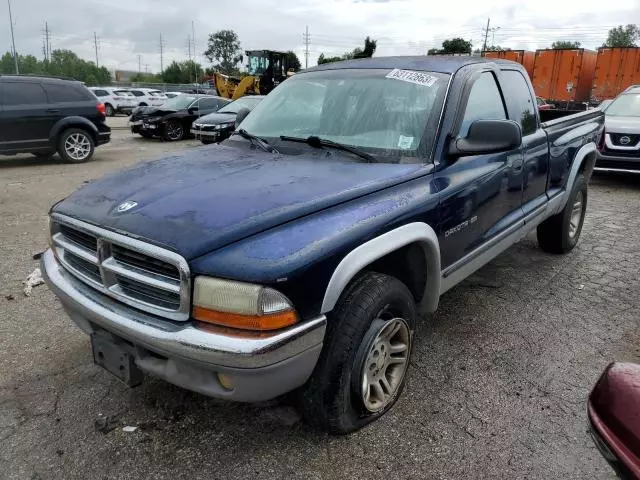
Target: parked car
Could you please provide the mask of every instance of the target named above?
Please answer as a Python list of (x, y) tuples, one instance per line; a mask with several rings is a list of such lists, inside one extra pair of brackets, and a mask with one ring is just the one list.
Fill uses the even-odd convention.
[(107, 116), (111, 117), (118, 113), (130, 114), (133, 108), (137, 106), (136, 98), (131, 92), (119, 88), (107, 87), (89, 87), (89, 89), (105, 106), (105, 111)]
[(536, 97), (536, 102), (539, 110), (549, 110), (554, 108), (554, 105), (547, 103), (546, 100), (540, 97)]
[(588, 416), (591, 436), (596, 446), (621, 479), (640, 479), (640, 365), (627, 363), (612, 363), (605, 370), (590, 395), (588, 405)]
[(251, 111), (266, 97), (257, 95), (255, 96), (246, 96), (236, 100), (224, 106), (214, 113), (209, 114), (199, 118), (193, 122), (191, 129), (191, 133), (204, 144), (209, 144), (223, 141), (231, 135), (235, 128), (235, 122), (236, 116), (241, 109), (246, 109)]
[(178, 141), (190, 135), (191, 124), (199, 117), (216, 111), (230, 101), (221, 97), (190, 94), (186, 94), (169, 99), (161, 107), (148, 107), (131, 116), (130, 123), (132, 133), (137, 133), (144, 137), (150, 138), (155, 136), (160, 137), (168, 141)]
[[(391, 408), (402, 393), (418, 321), (437, 308), (440, 296), (534, 229), (542, 250), (558, 254), (571, 252), (579, 240), (586, 211), (589, 179), (595, 162), (595, 139), (602, 129), (605, 115), (599, 110), (586, 111), (548, 122), (536, 107), (533, 88), (523, 67), (514, 62), (473, 57), (420, 56), (363, 59), (318, 66), (290, 77), (266, 97), (219, 148), (191, 150), (152, 162), (146, 162), (88, 184), (51, 208), (51, 245), (40, 263), (48, 283), (76, 323), (91, 336), (95, 362), (130, 385), (137, 385), (145, 372), (209, 396), (240, 401), (262, 401), (293, 391), (304, 419), (334, 433), (349, 433), (380, 417)], [(530, 175), (515, 189), (504, 179)]]
[(87, 162), (92, 157), (95, 147), (110, 142), (110, 129), (105, 122), (105, 107), (81, 82), (46, 77), (28, 76), (0, 75), (0, 154), (31, 153), (38, 157), (48, 157), (57, 152), (64, 161), (71, 163)]
[(598, 156), (596, 164), (596, 170), (630, 173), (640, 173), (640, 86), (631, 86), (602, 109), (605, 114), (605, 132), (598, 145)]
[(156, 89), (142, 88), (129, 88), (128, 90), (136, 97), (137, 105), (141, 107), (152, 106), (159, 106), (163, 104), (167, 99), (161, 91)]

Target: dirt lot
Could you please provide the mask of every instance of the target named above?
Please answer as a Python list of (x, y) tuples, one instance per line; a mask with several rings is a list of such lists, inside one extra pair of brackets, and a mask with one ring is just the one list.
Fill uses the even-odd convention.
[[(117, 130), (112, 143), (98, 150), (94, 160), (86, 165), (69, 165), (25, 157), (0, 157), (0, 445), (0, 478), (17, 479), (177, 479), (252, 478), (260, 479), (427, 478), (610, 478), (614, 477), (586, 434), (585, 398), (598, 375), (611, 360), (640, 360), (640, 215), (640, 179), (600, 176), (592, 179), (587, 220), (579, 247), (565, 258), (543, 254), (531, 238), (520, 243), (442, 298), (438, 313), (420, 323), (414, 357), (405, 394), (394, 410), (380, 421), (351, 436), (334, 438), (309, 430), (286, 403), (251, 406), (219, 402), (152, 379), (132, 391), (92, 364), (88, 339), (72, 324), (46, 286), (37, 287), (29, 298), (23, 295), (20, 282), (38, 265), (31, 257), (46, 248), (47, 209), (84, 182), (138, 161), (196, 145), (193, 141), (171, 144), (134, 138), (125, 130)], [(95, 420), (109, 416), (117, 427), (106, 434), (96, 429)], [(121, 430), (126, 424), (140, 427), (131, 434)]]

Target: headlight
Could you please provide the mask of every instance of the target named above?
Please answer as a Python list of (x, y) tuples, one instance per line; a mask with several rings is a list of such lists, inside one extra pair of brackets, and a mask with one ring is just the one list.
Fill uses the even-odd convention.
[(148, 122), (156, 122), (162, 119), (162, 117), (161, 116), (157, 116), (155, 117), (151, 117), (146, 120)]
[(220, 130), (228, 128), (234, 125), (235, 124), (228, 123), (226, 124), (219, 124), (214, 127), (215, 130)]
[(274, 330), (289, 326), (298, 321), (298, 316), (290, 301), (282, 294), (276, 290), (258, 285), (199, 276), (195, 278), (192, 314), (196, 320), (230, 327), (248, 330)]

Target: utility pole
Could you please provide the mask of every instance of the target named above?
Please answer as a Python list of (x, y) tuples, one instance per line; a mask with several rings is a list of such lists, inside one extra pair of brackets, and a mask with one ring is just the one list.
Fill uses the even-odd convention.
[(163, 42), (162, 33), (160, 33), (160, 41), (159, 45), (160, 49), (160, 57), (161, 75), (163, 72)]
[(141, 67), (142, 63), (141, 63), (142, 61), (141, 56), (142, 55), (138, 54), (138, 73), (141, 73)]
[(309, 51), (310, 38), (309, 29), (307, 25), (305, 33), (303, 34), (303, 38), (305, 45), (305, 49), (304, 53), (305, 57), (305, 69), (308, 69)]
[(145, 64), (145, 73), (148, 74), (149, 72), (149, 64)]
[(485, 33), (484, 44), (482, 52), (483, 52), (482, 54), (484, 57), (484, 53), (486, 51), (487, 47), (488, 36), (490, 28), (490, 18), (488, 18)]
[(197, 78), (198, 75), (196, 62), (197, 62), (196, 48), (195, 43), (195, 33), (194, 22), (192, 19), (192, 33), (193, 55), (193, 59), (194, 79), (194, 83), (197, 83), (198, 79)]
[(95, 30), (94, 33), (94, 45), (95, 51), (96, 67), (99, 68), (98, 51), (98, 41), (97, 36)]
[(13, 53), (14, 58), (15, 70), (15, 74), (19, 74), (18, 60), (18, 56), (17, 51), (15, 46), (15, 42), (12, 17), (11, 6), (10, 0), (7, 0), (9, 13), (9, 17), (11, 33)]

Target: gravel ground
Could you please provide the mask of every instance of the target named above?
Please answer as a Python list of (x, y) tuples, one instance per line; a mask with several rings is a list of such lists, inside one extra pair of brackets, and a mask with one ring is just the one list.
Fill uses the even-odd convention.
[[(149, 378), (138, 389), (130, 390), (92, 363), (88, 338), (72, 324), (47, 286), (36, 287), (29, 298), (22, 293), (21, 281), (38, 265), (32, 256), (46, 247), (47, 208), (86, 181), (141, 160), (197, 145), (194, 141), (171, 144), (134, 138), (125, 130), (115, 130), (113, 142), (97, 150), (94, 160), (86, 165), (69, 165), (24, 156), (0, 158), (0, 478), (15, 479), (247, 479), (440, 478), (445, 479), (480, 478), (614, 478), (586, 433), (586, 396), (600, 373), (611, 360), (638, 361), (640, 354), (639, 239), (640, 179), (601, 175), (592, 180), (587, 218), (579, 247), (563, 258), (541, 253), (532, 237), (521, 242), (443, 297), (437, 314), (423, 320), (418, 328), (415, 352), (405, 392), (393, 411), (374, 424), (347, 437), (330, 437), (307, 428), (287, 402), (252, 405), (223, 403)], [(123, 426), (139, 426), (133, 433), (122, 431)]]

